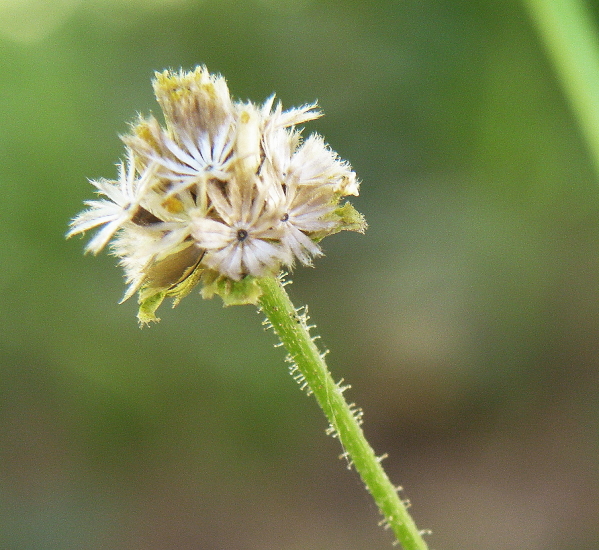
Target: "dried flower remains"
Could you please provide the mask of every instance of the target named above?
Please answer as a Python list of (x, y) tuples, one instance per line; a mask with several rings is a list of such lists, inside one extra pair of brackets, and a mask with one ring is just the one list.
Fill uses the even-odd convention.
[(348, 203), (341, 204), (342, 197), (358, 194), (359, 183), (349, 164), (339, 159), (319, 135), (313, 134), (303, 141), (298, 125), (321, 116), (314, 103), (285, 111), (271, 96), (261, 107), (252, 103), (232, 101), (225, 79), (218, 75), (211, 75), (203, 65), (190, 72), (164, 72), (155, 74), (154, 89), (166, 122), (165, 128), (153, 117), (138, 119), (123, 140), (126, 146), (126, 160), (120, 163), (117, 180), (100, 179), (91, 182), (103, 198), (86, 202), (88, 208), (72, 220), (69, 236), (100, 227), (85, 249), (96, 254), (111, 241), (111, 252), (119, 258), (129, 285), (124, 300), (139, 291), (141, 323), (156, 320), (155, 311), (166, 297), (172, 297), (175, 304), (200, 282), (204, 298), (218, 293), (227, 304), (256, 302), (261, 292), (254, 282), (257, 277), (277, 275), (283, 267), (292, 267), (296, 260), (310, 266), (313, 258), (322, 254), (319, 241), (326, 236), (344, 230), (363, 231), (366, 226), (362, 216)]

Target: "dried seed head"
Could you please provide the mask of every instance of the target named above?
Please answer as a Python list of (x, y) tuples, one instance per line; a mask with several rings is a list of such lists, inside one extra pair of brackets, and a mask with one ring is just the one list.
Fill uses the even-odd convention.
[(342, 230), (364, 231), (366, 225), (361, 215), (348, 203), (340, 204), (344, 196), (358, 194), (359, 183), (349, 164), (339, 159), (319, 135), (313, 134), (303, 141), (297, 125), (321, 116), (315, 104), (283, 111), (280, 103), (274, 106), (274, 95), (261, 106), (232, 101), (224, 77), (210, 74), (204, 66), (191, 71), (155, 73), (154, 89), (166, 121), (165, 128), (154, 118), (140, 119), (132, 125), (131, 133), (123, 137), (127, 153), (126, 160), (119, 165), (118, 179), (91, 181), (104, 199), (85, 202), (89, 208), (73, 219), (68, 236), (101, 227), (86, 249), (96, 254), (112, 239), (111, 247), (124, 269), (128, 284), (125, 299), (139, 290), (141, 323), (157, 320), (154, 313), (166, 296), (173, 297), (176, 303), (201, 281), (204, 297), (220, 294), (227, 304), (256, 302), (260, 294), (254, 278), (275, 275), (298, 260), (305, 266), (322, 253), (318, 243), (324, 237)]

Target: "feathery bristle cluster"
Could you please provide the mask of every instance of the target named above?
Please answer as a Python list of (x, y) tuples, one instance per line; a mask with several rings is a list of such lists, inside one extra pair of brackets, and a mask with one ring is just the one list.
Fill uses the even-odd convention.
[(319, 135), (313, 134), (303, 141), (297, 125), (321, 116), (315, 104), (283, 111), (280, 102), (275, 107), (273, 95), (262, 106), (232, 101), (225, 79), (209, 73), (204, 66), (190, 72), (157, 72), (153, 87), (167, 123), (165, 128), (153, 117), (138, 120), (123, 139), (127, 151), (126, 160), (120, 164), (117, 180), (102, 179), (91, 182), (104, 199), (85, 202), (89, 208), (72, 221), (69, 236), (101, 227), (86, 247), (89, 252), (98, 253), (112, 240), (112, 250), (124, 268), (128, 284), (125, 299), (140, 291), (140, 321), (155, 320), (154, 311), (167, 295), (179, 300), (201, 281), (204, 295), (221, 294), (227, 303), (246, 303), (257, 300), (257, 290), (247, 283), (253, 278), (277, 274), (283, 266), (292, 266), (295, 260), (310, 266), (312, 258), (322, 254), (318, 243), (324, 237), (342, 230), (364, 231), (365, 221), (349, 203), (339, 204), (344, 196), (358, 194), (358, 182), (349, 164), (339, 159)]

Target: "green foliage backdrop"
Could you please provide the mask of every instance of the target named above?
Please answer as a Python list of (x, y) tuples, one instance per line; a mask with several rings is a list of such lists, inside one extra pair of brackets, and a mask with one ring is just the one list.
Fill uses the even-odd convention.
[(83, 257), (83, 241), (63, 241), (68, 221), (93, 194), (86, 178), (113, 177), (122, 148), (118, 138), (138, 112), (158, 111), (149, 82), (155, 70), (202, 65), (227, 77), (233, 96), (262, 101), (274, 91), (287, 107), (318, 99), (326, 117), (306, 126), (322, 133), (362, 178), (362, 195), (354, 202), (371, 226), (365, 235), (340, 234), (324, 242), (326, 257), (316, 261), (316, 269), (297, 269), (290, 292), (296, 304), (309, 303), (336, 378), (344, 377), (354, 387), (346, 394), (365, 409), (365, 431), (378, 453), (389, 452), (386, 467), (393, 480), (405, 486), (418, 526), (432, 529), (431, 548), (470, 550), (594, 550), (599, 546), (598, 415), (599, 311), (599, 186), (581, 136), (524, 7), (519, 2), (411, 0), (340, 1), (292, 0), (13, 0), (0, 3), (0, 522), (0, 547), (12, 550), (365, 549), (390, 547), (390, 537), (376, 526), (378, 515), (354, 473), (347, 471), (316, 407), (287, 375), (282, 353), (252, 307), (222, 308), (218, 300), (203, 302), (196, 292), (173, 311), (161, 311), (161, 324), (139, 331), (133, 302), (117, 305), (125, 286), (111, 256)]

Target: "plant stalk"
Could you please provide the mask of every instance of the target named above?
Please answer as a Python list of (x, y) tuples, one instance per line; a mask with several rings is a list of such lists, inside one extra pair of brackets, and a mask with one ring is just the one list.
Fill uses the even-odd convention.
[(324, 354), (319, 351), (306, 323), (307, 316), (299, 314), (289, 298), (280, 280), (270, 277), (259, 279), (259, 284), (263, 293), (259, 302), (262, 310), (289, 354), (301, 377), (301, 381), (313, 393), (331, 425), (331, 432), (339, 439), (344, 451), (344, 455), (356, 469), (385, 519), (384, 523), (389, 526), (405, 550), (426, 550), (427, 546), (408, 511), (406, 505), (399, 497), (397, 488), (391, 482), (381, 465), (381, 457), (377, 457), (365, 437), (361, 428), (361, 411), (348, 404), (343, 396), (343, 387), (332, 379), (324, 359)]
[(566, 97), (570, 104), (588, 146), (597, 175), (599, 175), (599, 37), (593, 15), (583, 0), (525, 0), (524, 4), (528, 9), (535, 24), (560, 81)]

